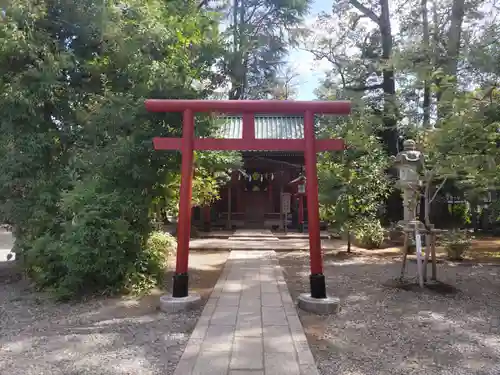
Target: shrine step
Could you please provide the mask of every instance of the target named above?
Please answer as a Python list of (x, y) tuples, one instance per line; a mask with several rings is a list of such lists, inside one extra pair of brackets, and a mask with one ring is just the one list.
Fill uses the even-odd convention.
[(229, 240), (244, 241), (277, 241), (279, 240), (270, 230), (266, 229), (237, 229), (233, 235), (229, 237)]
[(275, 237), (258, 237), (260, 238), (252, 237), (236, 237), (232, 236), (228, 238), (228, 240), (239, 241), (260, 241), (258, 242), (267, 241), (279, 241), (279, 238)]
[(252, 238), (259, 237), (275, 237), (275, 235), (268, 229), (238, 229), (233, 233), (232, 237), (248, 237)]

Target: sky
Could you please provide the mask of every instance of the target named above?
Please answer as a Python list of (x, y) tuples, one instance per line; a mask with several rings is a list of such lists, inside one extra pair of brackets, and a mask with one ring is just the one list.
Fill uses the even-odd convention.
[[(328, 63), (324, 61), (315, 61), (314, 56), (310, 53), (301, 49), (295, 49), (290, 52), (289, 59), (291, 67), (295, 70), (298, 75), (296, 80), (298, 91), (297, 100), (311, 100), (315, 99), (314, 91), (319, 85), (321, 80), (324, 76), (329, 67)], [(320, 12), (330, 12), (332, 4), (331, 0), (314, 0), (312, 6), (311, 13), (307, 18), (306, 23), (312, 24), (316, 17)]]

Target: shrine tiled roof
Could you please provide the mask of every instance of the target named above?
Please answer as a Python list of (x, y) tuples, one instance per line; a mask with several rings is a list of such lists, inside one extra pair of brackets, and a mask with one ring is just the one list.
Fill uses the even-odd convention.
[[(303, 124), (304, 122), (303, 117), (299, 116), (267, 115), (255, 115), (255, 137), (258, 139), (300, 139), (304, 137)], [(242, 138), (242, 126), (243, 122), (241, 116), (229, 116), (220, 118), (218, 122), (220, 123), (217, 133), (218, 136), (224, 138)]]

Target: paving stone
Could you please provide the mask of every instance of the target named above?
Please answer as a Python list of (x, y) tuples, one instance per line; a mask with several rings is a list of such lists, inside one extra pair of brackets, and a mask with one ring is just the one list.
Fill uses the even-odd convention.
[(289, 353), (295, 353), (295, 348), (293, 340), (289, 330), (288, 326), (267, 326), (263, 328), (264, 344), (264, 349), (266, 353), (282, 352)]
[(231, 351), (235, 331), (234, 327), (230, 326), (224, 326), (210, 325), (208, 329), (202, 344), (201, 351)]
[(267, 307), (282, 307), (282, 302), (281, 297), (279, 293), (262, 293), (261, 299), (262, 301), (262, 306)]
[(251, 314), (256, 315), (261, 315), (261, 303), (259, 299), (254, 299), (256, 300), (242, 300), (240, 301), (240, 305), (238, 311), (238, 316), (241, 315), (247, 315)]
[(265, 364), (265, 373), (275, 375), (301, 375), (300, 372), (299, 366), (295, 358), (295, 353), (268, 353), (266, 352), (264, 356)]
[(261, 295), (261, 289), (260, 284), (256, 284), (256, 285), (249, 286), (241, 292), (241, 298), (242, 300), (253, 299), (260, 299)]
[(319, 375), (294, 303), (290, 295), (280, 267), (273, 251), (232, 251), (221, 276), (193, 332), (174, 374), (181, 375)]
[(235, 333), (235, 337), (258, 337), (262, 338), (263, 333), (262, 332), (262, 327), (258, 326), (254, 326), (242, 324), (242, 325), (236, 327)]
[(236, 329), (236, 336), (258, 336), (258, 337), (262, 336), (262, 319), (260, 313), (260, 308), (259, 311), (247, 313), (239, 313), (237, 320)]
[(240, 300), (239, 307), (240, 305), (240, 310), (245, 311), (243, 310), (259, 311), (259, 315), (260, 313), (261, 300), (260, 295), (257, 297), (252, 298), (248, 297), (242, 297)]
[(217, 305), (217, 299), (213, 298), (210, 298), (208, 302), (206, 303), (202, 313), (201, 317), (207, 317), (205, 316), (211, 317)]
[(229, 281), (229, 278), (226, 282), (222, 290), (222, 293), (238, 293), (242, 291), (242, 286), (240, 277), (239, 275), (237, 281)]
[(300, 320), (298, 316), (298, 315), (287, 315), (288, 323), (292, 335), (297, 334), (304, 334), (303, 328)]
[(195, 366), (197, 358), (201, 350), (202, 340), (198, 339), (190, 338), (187, 345), (175, 370), (174, 375), (182, 375), (191, 374)]
[(294, 303), (283, 303), (284, 311), (285, 309), (285, 314), (288, 316), (292, 315), (297, 315), (297, 311), (296, 307)]
[(246, 369), (244, 370), (252, 369), (256, 370), (259, 369), (263, 370), (264, 367), (263, 362), (263, 347), (261, 338), (251, 337), (235, 337), (233, 345), (233, 348), (230, 365), (230, 369)]
[(223, 293), (219, 298), (217, 304), (217, 306), (238, 306), (240, 301), (240, 294), (227, 294)]
[(210, 320), (210, 317), (202, 317), (204, 316), (200, 317), (191, 335), (191, 338), (202, 339), (204, 338), (208, 329), (209, 324)]
[(268, 282), (266, 283), (262, 283), (261, 285), (261, 289), (262, 293), (279, 293), (279, 290), (277, 284), (274, 282)]
[(287, 326), (288, 324), (285, 313), (284, 307), (262, 307), (262, 312), (263, 324), (264, 326), (271, 325), (283, 325)]
[(236, 324), (236, 320), (238, 312), (238, 306), (227, 306), (221, 305), (223, 306), (217, 306), (212, 316), (210, 323), (212, 325), (230, 325), (234, 326)]
[(216, 352), (202, 351), (199, 355), (191, 375), (227, 375), (230, 359), (231, 351), (220, 351)]
[(315, 361), (307, 341), (304, 336), (304, 340), (293, 340), (295, 348), (297, 355), (298, 361), (300, 365), (315, 365)]
[(299, 367), (300, 371), (300, 375), (320, 375), (320, 374), (317, 368), (316, 364), (312, 365), (300, 365)]
[(293, 304), (293, 300), (288, 292), (288, 291), (286, 292), (280, 292), (281, 299), (283, 303), (286, 303)]

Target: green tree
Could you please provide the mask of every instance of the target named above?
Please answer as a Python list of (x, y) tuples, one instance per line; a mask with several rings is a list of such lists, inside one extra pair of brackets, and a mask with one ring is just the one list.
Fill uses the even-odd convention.
[(368, 116), (354, 116), (347, 120), (333, 124), (329, 121), (321, 122), (322, 133), (332, 137), (342, 137), (347, 144), (347, 148), (342, 154), (334, 153), (325, 153), (319, 156), (318, 169), (320, 184), (321, 216), (344, 233), (354, 233), (355, 237), (366, 247), (379, 247), (383, 239), (383, 231), (378, 218), (383, 201), (389, 195), (391, 182), (385, 172), (389, 161), (381, 143), (373, 134), (372, 118)]
[[(180, 155), (170, 152), (154, 152), (150, 140), (155, 136), (181, 136), (180, 114), (147, 114), (143, 107), (144, 98), (204, 98), (218, 82), (212, 68), (222, 51), (217, 22), (194, 2), (174, 1), (166, 3), (162, 1), (91, 2), (10, 0), (4, 6), (0, 28), (0, 102), (1, 124), (0, 153), (3, 161), (0, 167), (0, 196), (4, 217), (13, 224), (16, 238), (15, 251), (38, 286), (53, 289), (61, 297), (70, 297), (84, 293), (147, 289), (160, 280), (159, 268), (151, 265), (162, 256), (152, 255), (147, 246), (150, 231), (150, 209), (156, 198), (165, 194), (164, 185), (168, 178), (174, 178), (180, 163)], [(197, 125), (197, 133), (205, 136), (211, 132), (212, 122), (202, 118)], [(202, 90), (193, 88), (194, 81), (206, 82)]]
[(218, 10), (223, 16), (228, 25), (224, 33), (227, 41), (226, 53), (222, 61), (223, 71), (230, 82), (229, 99), (262, 99), (271, 94), (279, 75), (279, 71), (286, 63), (285, 58), (291, 45), (296, 42), (297, 31), (309, 9), (312, 0), (233, 0), (225, 2)]
[(433, 200), (445, 185), (447, 181), (451, 181), (456, 188), (464, 193), (471, 201), (476, 202), (488, 192), (497, 190), (499, 186), (500, 140), (500, 104), (498, 91), (494, 88), (487, 90), (479, 90), (463, 93), (454, 100), (450, 106), (453, 110), (435, 131), (424, 131), (421, 135), (421, 148), (427, 159), (425, 172), (423, 178), (424, 183), (423, 192), (425, 203), (425, 216), (424, 220), (427, 225), (431, 224), (430, 219), (431, 204)]

